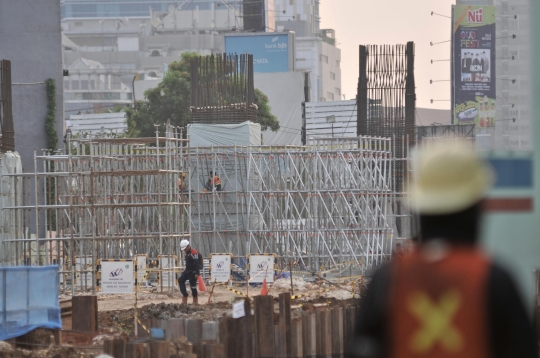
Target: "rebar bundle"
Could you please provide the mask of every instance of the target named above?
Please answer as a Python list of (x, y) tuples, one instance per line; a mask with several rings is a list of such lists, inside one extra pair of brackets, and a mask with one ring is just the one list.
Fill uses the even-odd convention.
[(226, 124), (241, 123), (247, 121), (256, 121), (257, 109), (255, 102), (253, 71), (253, 55), (247, 54), (221, 54), (202, 57), (194, 57), (191, 62), (191, 123)]
[(1, 133), (2, 137), (0, 139), (0, 152), (4, 153), (8, 151), (15, 151), (15, 138), (12, 111), (11, 69), (11, 61), (7, 60), (0, 60), (0, 119)]
[[(360, 63), (358, 89), (357, 135), (377, 136), (398, 139), (395, 154), (397, 158), (405, 158), (408, 147), (414, 146), (415, 136), (415, 92), (414, 69), (414, 42), (409, 42), (405, 45), (384, 45), (380, 46), (374, 45), (360, 46)], [(406, 173), (406, 167), (400, 162), (396, 167), (396, 190), (401, 190)]]

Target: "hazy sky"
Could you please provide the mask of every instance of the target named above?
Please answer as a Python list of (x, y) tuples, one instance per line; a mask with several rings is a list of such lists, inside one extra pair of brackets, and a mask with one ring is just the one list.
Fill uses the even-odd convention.
[(450, 101), (430, 103), (430, 99), (439, 100), (450, 100), (450, 82), (429, 83), (430, 79), (437, 80), (450, 80), (450, 61), (430, 63), (431, 59), (442, 59), (446, 60), (450, 58), (450, 42), (430, 47), (430, 42), (450, 41), (451, 31), (451, 19), (430, 14), (432, 11), (449, 17), (451, 13), (451, 5), (456, 4), (454, 0), (321, 0), (321, 28), (331, 28), (336, 30), (336, 37), (342, 56), (341, 68), (342, 88), (342, 94), (346, 94), (346, 99), (353, 99), (356, 93), (358, 74), (358, 46), (376, 44), (404, 44), (408, 41), (415, 41), (415, 73), (417, 100), (416, 107), (450, 109)]

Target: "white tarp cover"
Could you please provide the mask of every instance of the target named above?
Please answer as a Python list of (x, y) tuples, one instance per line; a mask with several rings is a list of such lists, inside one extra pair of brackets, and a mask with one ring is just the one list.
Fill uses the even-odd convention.
[(247, 121), (239, 124), (205, 124), (197, 123), (188, 125), (188, 132), (190, 136), (190, 147), (217, 146), (230, 146), (239, 145), (244, 146), (253, 145), (257, 146), (261, 145), (261, 128), (259, 124)]
[(302, 103), (304, 100), (304, 73), (300, 72), (284, 72), (282, 73), (254, 73), (254, 80), (255, 87), (263, 92), (268, 98), (271, 111), (277, 118), (280, 124), (280, 128), (277, 132), (273, 132), (269, 129), (263, 132), (263, 145), (301, 145), (302, 109)]

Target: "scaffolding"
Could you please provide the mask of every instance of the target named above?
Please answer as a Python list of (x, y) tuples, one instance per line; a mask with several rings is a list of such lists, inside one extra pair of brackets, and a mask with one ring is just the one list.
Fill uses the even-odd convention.
[[(321, 268), (349, 263), (365, 269), (374, 268), (389, 259), (396, 230), (395, 203), (401, 193), (394, 192), (396, 178), (394, 174), (395, 160), (393, 153), (395, 140), (370, 137), (330, 138), (313, 140), (306, 146), (271, 147), (267, 146), (245, 147), (216, 147), (192, 148), (191, 163), (191, 181), (195, 193), (192, 197), (192, 234), (203, 252), (231, 252), (237, 257), (244, 257), (250, 253), (276, 253), (282, 262), (296, 262), (299, 267), (315, 272)], [(204, 184), (210, 171), (220, 176), (222, 183), (222, 191), (203, 192)]]
[(89, 282), (95, 291), (96, 262), (100, 259), (122, 259), (131, 258), (138, 254), (147, 254), (154, 259), (165, 253), (180, 255), (180, 239), (189, 238), (190, 199), (178, 191), (177, 183), (180, 176), (188, 171), (188, 141), (182, 138), (182, 130), (167, 126), (165, 137), (145, 138), (115, 138), (102, 133), (88, 138), (68, 137), (66, 154), (43, 151), (42, 155), (35, 154), (35, 172), (30, 174), (2, 175), (1, 186), (22, 182), (22, 195), (18, 195), (12, 206), (4, 206), (2, 216), (13, 220), (4, 220), (5, 233), (9, 233), (9, 237), (4, 237), (3, 249), (7, 257), (2, 264), (19, 265), (29, 264), (38, 265), (57, 263), (63, 266), (64, 281), (74, 281)]
[[(294, 261), (297, 270), (319, 271), (324, 267), (353, 266), (359, 270), (371, 269), (389, 260), (395, 238), (399, 238), (396, 208), (404, 193), (395, 191), (396, 172), (395, 139), (370, 137), (313, 139), (305, 146), (266, 146), (190, 147), (181, 129), (167, 126), (165, 137), (145, 138), (111, 138), (103, 134), (85, 138), (67, 137), (67, 154), (45, 152), (35, 156), (36, 171), (32, 173), (1, 174), (0, 183), (17, 189), (14, 198), (1, 212), (4, 225), (3, 238), (3, 265), (42, 264), (61, 264), (63, 284), (75, 283), (82, 289), (96, 288), (97, 262), (106, 259), (131, 259), (145, 254), (156, 269), (158, 257), (181, 257), (180, 240), (187, 237), (206, 258), (209, 254), (228, 252), (239, 258), (255, 253), (277, 253), (281, 265)], [(221, 188), (208, 191), (204, 189), (210, 170), (221, 178)], [(163, 286), (174, 287), (174, 275), (163, 271), (169, 281)], [(178, 180), (186, 176), (180, 189)]]

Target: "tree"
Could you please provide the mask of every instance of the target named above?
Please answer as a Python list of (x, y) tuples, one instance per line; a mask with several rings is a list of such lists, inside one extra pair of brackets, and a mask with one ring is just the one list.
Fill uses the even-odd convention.
[(257, 115), (257, 121), (261, 126), (261, 130), (265, 131), (269, 129), (276, 133), (279, 130), (280, 126), (279, 122), (276, 117), (272, 114), (271, 109), (268, 98), (263, 92), (258, 89), (255, 89), (255, 102), (258, 108)]
[[(180, 61), (175, 61), (169, 64), (167, 73), (157, 87), (144, 91), (145, 100), (136, 102), (133, 109), (126, 109), (128, 132), (128, 137), (146, 137), (155, 136), (156, 129), (155, 125), (159, 125), (160, 134), (164, 134), (165, 126), (163, 125), (169, 118), (171, 125), (185, 127), (190, 121), (190, 67), (191, 59), (199, 54), (191, 52), (182, 53)], [(275, 132), (280, 128), (278, 119), (271, 113), (271, 109), (268, 103), (268, 98), (261, 90), (255, 89), (255, 103), (258, 107), (257, 122), (261, 124), (261, 129), (264, 131), (269, 129)]]

